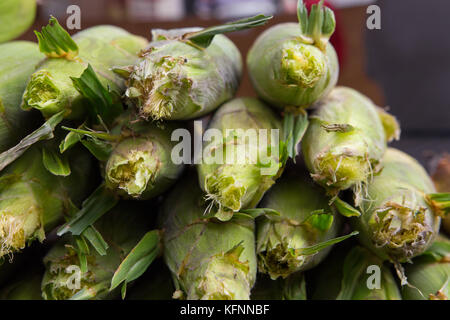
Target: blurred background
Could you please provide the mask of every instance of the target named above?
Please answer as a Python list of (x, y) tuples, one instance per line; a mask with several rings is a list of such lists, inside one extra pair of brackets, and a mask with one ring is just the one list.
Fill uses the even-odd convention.
[[(447, 33), (450, 28), (450, 20), (447, 15), (450, 10), (450, 0), (326, 0), (326, 4), (335, 10), (337, 21), (337, 29), (331, 40), (338, 52), (341, 67), (339, 84), (352, 87), (369, 96), (377, 105), (389, 107), (391, 112), (399, 118), (402, 128), (402, 139), (393, 145), (411, 154), (427, 165), (433, 156), (445, 151), (450, 152), (450, 57), (450, 38)], [(213, 25), (223, 22), (261, 13), (275, 15), (270, 23), (263, 27), (235, 33), (229, 35), (239, 48), (244, 57), (257, 36), (268, 27), (281, 22), (296, 22), (296, 0), (39, 0), (38, 18), (33, 26), (21, 39), (35, 40), (32, 29), (38, 29), (47, 24), (49, 15), (55, 15), (63, 26), (68, 17), (67, 8), (71, 5), (78, 5), (81, 9), (81, 29), (100, 24), (115, 24), (133, 33), (150, 38), (150, 29), (155, 28), (172, 28)], [(378, 4), (381, 14), (381, 29), (369, 30), (366, 26), (368, 5)], [(248, 77), (245, 72), (238, 96), (255, 96)], [(310, 5), (318, 0), (305, 0)]]

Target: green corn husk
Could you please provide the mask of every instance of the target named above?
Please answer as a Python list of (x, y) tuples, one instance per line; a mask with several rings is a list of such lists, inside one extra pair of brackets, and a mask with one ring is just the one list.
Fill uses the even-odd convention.
[(433, 194), (435, 189), (432, 181), (424, 169), (415, 159), (400, 151), (392, 148), (388, 148), (383, 158), (384, 168), (380, 174), (374, 178), (373, 182), (368, 185), (367, 194), (360, 204), (362, 216), (353, 220), (355, 229), (360, 231), (360, 241), (367, 247), (372, 249), (380, 258), (398, 262), (406, 261), (424, 252), (433, 242), (439, 230), (440, 222), (438, 203), (430, 199), (428, 194)]
[[(310, 124), (302, 141), (302, 150), (305, 162), (314, 180), (326, 188), (330, 195), (335, 195), (340, 191), (352, 187), (359, 200), (363, 196), (364, 186), (382, 169), (381, 160), (386, 149), (387, 136), (383, 128), (384, 121), (389, 115), (385, 113), (380, 117), (376, 106), (366, 97), (352, 89), (344, 87), (337, 87), (322, 101), (315, 105), (315, 112), (310, 118)], [(396, 126), (395, 118), (391, 117), (394, 126)], [(398, 129), (390, 131), (398, 132)]]
[[(91, 248), (84, 252), (85, 260), (80, 259), (81, 252), (76, 240), (70, 234), (63, 237), (48, 253), (44, 259), (46, 271), (42, 281), (42, 297), (47, 300), (61, 300), (114, 299), (120, 297), (120, 290), (109, 290), (114, 273), (127, 254), (132, 250), (142, 237), (150, 228), (152, 221), (147, 212), (148, 206), (139, 205), (135, 202), (127, 202), (123, 201), (95, 224), (95, 228), (102, 236), (108, 247), (104, 255), (100, 255), (97, 251)], [(80, 279), (79, 287), (74, 279), (74, 269), (79, 270)], [(83, 265), (80, 261), (86, 261), (86, 271)]]
[(413, 260), (413, 264), (406, 265), (405, 272), (408, 279), (409, 285), (403, 287), (402, 295), (405, 300), (450, 300), (450, 240), (444, 237), (439, 237), (436, 241), (424, 255), (420, 256)]
[[(110, 69), (116, 66), (131, 64), (137, 60), (137, 53), (147, 45), (147, 41), (143, 38), (133, 35), (118, 27), (105, 25), (92, 27), (75, 34), (73, 38), (76, 44), (74, 49), (53, 53), (46, 52), (49, 57), (31, 77), (23, 96), (22, 108), (26, 110), (37, 109), (47, 118), (61, 111), (66, 111), (66, 119), (81, 119), (86, 115), (87, 101), (76, 89), (71, 78), (80, 76), (89, 64), (94, 68), (104, 86), (122, 94), (125, 90), (125, 82)], [(48, 27), (58, 29), (62, 28), (53, 17)], [(41, 47), (45, 47), (47, 41), (40, 36)], [(62, 46), (66, 43), (61, 41), (57, 46)]]
[[(26, 41), (14, 41), (0, 45), (0, 111), (2, 115), (0, 119), (0, 153), (15, 145), (24, 136), (35, 128), (39, 120), (40, 116), (33, 113), (27, 113), (20, 109), (20, 101), (28, 79), (35, 70), (39, 62), (46, 57), (39, 51), (38, 45), (34, 43)], [(2, 33), (0, 30), (0, 38)]]
[[(336, 248), (324, 262), (317, 268), (312, 271), (308, 278), (308, 293), (313, 300), (401, 300), (402, 298), (394, 277), (391, 271), (381, 260), (366, 249), (359, 246), (353, 246), (350, 250), (344, 247)], [(379, 283), (377, 283), (376, 277), (379, 277)], [(374, 271), (375, 268), (380, 271)]]
[(164, 263), (162, 259), (160, 259), (152, 263), (151, 267), (133, 286), (129, 291), (127, 298), (129, 300), (168, 300), (172, 299), (172, 295), (175, 290), (172, 278), (170, 271)]
[(175, 120), (185, 120), (199, 117), (208, 113), (217, 108), (221, 104), (233, 97), (238, 88), (242, 72), (242, 60), (239, 50), (226, 36), (220, 35), (215, 36), (213, 42), (205, 49), (200, 49), (182, 41), (177, 40), (178, 37), (190, 32), (198, 31), (200, 29), (181, 29), (172, 31), (158, 30), (152, 30), (153, 41), (144, 52), (140, 61), (133, 67), (128, 79), (127, 97), (138, 107), (139, 113), (144, 118)]
[(220, 300), (249, 299), (251, 289), (255, 283), (257, 267), (255, 251), (254, 220), (243, 217), (235, 217), (230, 221), (222, 222), (211, 216), (205, 217), (204, 213), (206, 206), (204, 202), (202, 193), (194, 177), (190, 176), (184, 179), (169, 195), (165, 200), (160, 217), (160, 224), (164, 233), (164, 259), (174, 278), (177, 290), (174, 294), (173, 298), (185, 298), (189, 300)]
[(179, 128), (181, 124), (169, 123), (159, 124), (136, 121), (128, 111), (116, 118), (111, 131), (107, 132), (96, 131), (92, 130), (64, 128), (71, 131), (66, 139), (61, 145), (62, 150), (66, 149), (66, 143), (70, 145), (70, 140), (76, 136), (89, 150), (102, 164), (106, 188), (115, 195), (127, 199), (147, 200), (159, 195), (171, 187), (181, 174), (184, 168), (183, 163), (175, 163), (171, 157), (171, 152), (176, 143), (170, 139), (173, 131)]
[(23, 33), (33, 24), (36, 14), (36, 0), (2, 0), (0, 3), (0, 43), (12, 40), (18, 37)]
[(145, 119), (186, 120), (200, 117), (212, 111), (234, 96), (238, 88), (242, 72), (242, 57), (237, 47), (225, 36), (220, 33), (242, 30), (264, 24), (270, 17), (261, 15), (205, 29), (197, 28), (188, 28), (168, 30), (157, 29), (152, 31), (152, 41), (146, 50), (142, 52), (140, 61), (135, 65), (116, 70), (126, 78), (128, 87), (126, 94), (130, 101), (136, 105), (140, 115)]
[(323, 8), (321, 3), (317, 5), (313, 5), (309, 17), (306, 8), (301, 0), (298, 3), (298, 15), (299, 23), (283, 23), (270, 28), (260, 35), (248, 53), (247, 62), (250, 78), (256, 91), (260, 97), (272, 105), (281, 108), (306, 108), (319, 99), (326, 96), (337, 83), (339, 68), (337, 56), (333, 47), (328, 41), (335, 28), (335, 20), (333, 11), (328, 8)]
[[(213, 137), (210, 142), (205, 142), (203, 148), (203, 156), (202, 163), (197, 166), (199, 179), (201, 188), (207, 193), (207, 197), (211, 202), (211, 206), (215, 204), (218, 208), (216, 216), (223, 221), (231, 218), (234, 212), (248, 208), (254, 208), (268, 189), (272, 186), (282, 171), (284, 165), (280, 159), (282, 155), (278, 152), (281, 133), (281, 124), (277, 116), (263, 103), (253, 98), (237, 98), (223, 105), (215, 114), (209, 124), (209, 128), (222, 133), (223, 140)], [(261, 131), (266, 132), (267, 141), (263, 141), (263, 135), (259, 135)], [(255, 133), (253, 140), (251, 133)]]
[[(102, 126), (102, 131), (91, 130), (84, 123), (77, 129), (62, 127), (70, 131), (60, 146), (60, 151), (64, 152), (80, 141), (101, 163), (103, 176), (105, 181), (94, 191), (84, 203), (81, 209), (56, 232), (60, 236), (68, 232), (78, 236), (93, 223), (115, 206), (120, 198), (128, 199), (145, 200), (158, 196), (172, 186), (181, 174), (184, 168), (184, 161), (177, 162), (172, 159), (172, 154), (175, 144), (171, 139), (171, 135), (178, 129), (183, 130), (178, 123), (156, 123), (151, 124), (135, 119), (129, 110), (112, 120), (110, 131), (106, 126)], [(90, 67), (91, 75), (79, 80), (84, 83), (93, 83), (97, 81), (92, 76), (93, 71)], [(109, 109), (122, 109), (121, 102), (104, 105)], [(114, 100), (103, 87), (98, 97), (104, 96)]]
[(105, 167), (105, 175), (106, 187), (125, 198), (144, 199), (150, 199), (160, 194), (173, 185), (183, 171), (183, 164), (175, 164), (171, 158), (171, 152), (176, 142), (171, 141), (171, 134), (176, 126), (169, 124), (160, 125), (137, 123), (127, 128), (123, 128), (121, 141), (115, 145), (106, 162)]
[(303, 273), (296, 273), (284, 279), (271, 280), (269, 277), (262, 276), (258, 276), (255, 286), (251, 292), (251, 300), (307, 300), (305, 279)]
[(0, 290), (0, 300), (42, 300), (41, 289), (42, 273), (36, 272), (34, 270), (23, 273), (20, 278), (16, 279), (1, 289)]
[(45, 237), (45, 232), (53, 228), (62, 220), (63, 216), (73, 210), (74, 205), (79, 205), (90, 190), (88, 181), (93, 173), (91, 159), (88, 154), (76, 149), (69, 156), (71, 167), (71, 174), (66, 177), (54, 175), (47, 170), (43, 163), (43, 148), (39, 146), (34, 146), (3, 171), (0, 177), (0, 257), (13, 253), (22, 249), (29, 243), (36, 239), (42, 242)]
[[(440, 159), (434, 172), (432, 175), (432, 179), (435, 185), (438, 192), (450, 192), (450, 154), (445, 153)], [(450, 215), (442, 218), (442, 227), (447, 234), (450, 235)]]
[[(260, 217), (257, 221), (257, 250), (259, 271), (267, 274), (273, 279), (280, 277), (285, 278), (296, 272), (308, 270), (321, 262), (330, 251), (332, 243), (324, 245), (338, 235), (342, 223), (341, 217), (336, 210), (328, 205), (329, 200), (318, 186), (314, 185), (311, 179), (305, 175), (293, 172), (287, 171), (285, 176), (267, 193), (261, 202), (260, 207), (276, 210), (281, 215), (273, 218)], [(323, 247), (311, 250), (316, 246), (324, 243)]]

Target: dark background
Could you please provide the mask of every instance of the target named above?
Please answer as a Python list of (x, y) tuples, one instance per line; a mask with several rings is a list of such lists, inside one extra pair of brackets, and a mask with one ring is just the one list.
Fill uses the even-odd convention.
[[(367, 95), (380, 106), (389, 106), (391, 111), (400, 121), (402, 128), (401, 141), (391, 144), (417, 157), (425, 166), (433, 156), (445, 151), (450, 153), (450, 37), (448, 33), (450, 29), (450, 0), (329, 0), (328, 4), (335, 9), (338, 26), (332, 41), (339, 53), (341, 66), (339, 84), (352, 87)], [(150, 38), (150, 29), (155, 28), (173, 28), (195, 26), (210, 26), (222, 22), (258, 13), (275, 14), (274, 18), (264, 27), (231, 34), (230, 37), (240, 49), (244, 58), (254, 39), (266, 28), (281, 22), (296, 22), (295, 7), (297, 0), (40, 0), (40, 6), (36, 23), (21, 39), (36, 40), (32, 30), (39, 29), (48, 22), (49, 13), (55, 15), (63, 26), (67, 18), (66, 8), (73, 3), (81, 7), (82, 29), (99, 24), (115, 24), (133, 33)], [(381, 10), (381, 30), (368, 30), (366, 26), (367, 8), (371, 4), (377, 4)], [(255, 95), (245, 71), (238, 96)]]

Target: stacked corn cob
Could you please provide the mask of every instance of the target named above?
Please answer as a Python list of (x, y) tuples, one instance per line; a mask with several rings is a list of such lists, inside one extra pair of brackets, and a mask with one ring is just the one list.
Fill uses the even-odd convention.
[[(153, 30), (151, 43), (113, 26), (96, 26), (70, 37), (54, 17), (38, 34), (39, 45), (17, 41), (0, 45), (0, 104), (3, 114), (0, 132), (0, 287), (0, 297), (7, 299), (111, 299), (128, 296), (133, 299), (412, 299), (448, 299), (449, 247), (447, 239), (438, 236), (441, 218), (449, 213), (449, 190), (442, 188), (438, 194), (430, 177), (416, 160), (387, 144), (400, 136), (398, 121), (359, 92), (345, 87), (336, 87), (339, 68), (335, 50), (328, 40), (335, 30), (334, 13), (319, 2), (308, 11), (301, 0), (298, 4), (298, 24), (280, 24), (269, 29), (256, 40), (247, 58), (250, 77), (259, 98), (234, 98), (242, 75), (242, 58), (237, 48), (223, 33), (259, 26), (271, 18), (262, 15), (204, 29)], [(186, 130), (197, 119), (213, 112), (206, 135), (200, 143), (200, 161), (174, 140), (192, 133)], [(20, 251), (36, 239), (41, 242), (45, 257), (28, 266), (34, 270), (26, 280), (21, 275)], [(2, 276), (15, 272), (18, 276), (7, 283)], [(184, 165), (193, 161), (196, 166), (183, 174)], [(34, 131), (40, 118), (38, 109), (46, 121)], [(252, 133), (267, 133), (253, 139)], [(379, 271), (371, 279), (369, 270)]]

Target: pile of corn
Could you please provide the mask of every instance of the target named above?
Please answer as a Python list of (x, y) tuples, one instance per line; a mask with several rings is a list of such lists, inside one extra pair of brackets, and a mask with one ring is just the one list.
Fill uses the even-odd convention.
[[(399, 150), (388, 147), (388, 143), (399, 138), (400, 129), (396, 119), (355, 89), (336, 86), (339, 70), (336, 52), (329, 40), (335, 29), (334, 13), (320, 2), (308, 11), (301, 0), (298, 4), (298, 23), (283, 23), (267, 29), (254, 43), (247, 57), (248, 72), (259, 98), (235, 97), (243, 71), (243, 58), (233, 42), (222, 34), (263, 25), (271, 18), (261, 15), (206, 29), (153, 30), (151, 42), (113, 26), (94, 26), (70, 37), (54, 17), (37, 35), (39, 44), (16, 40), (0, 44), (0, 259), (0, 298), (5, 299), (289, 299), (295, 300), (316, 299), (449, 299), (450, 242), (440, 231), (441, 219), (448, 231), (450, 165), (447, 157), (440, 163), (432, 179), (416, 160)], [(0, 5), (0, 19), (16, 20), (18, 14), (34, 16), (35, 3), (8, 0)], [(13, 32), (0, 36), (1, 43), (21, 34), (26, 20)]]

